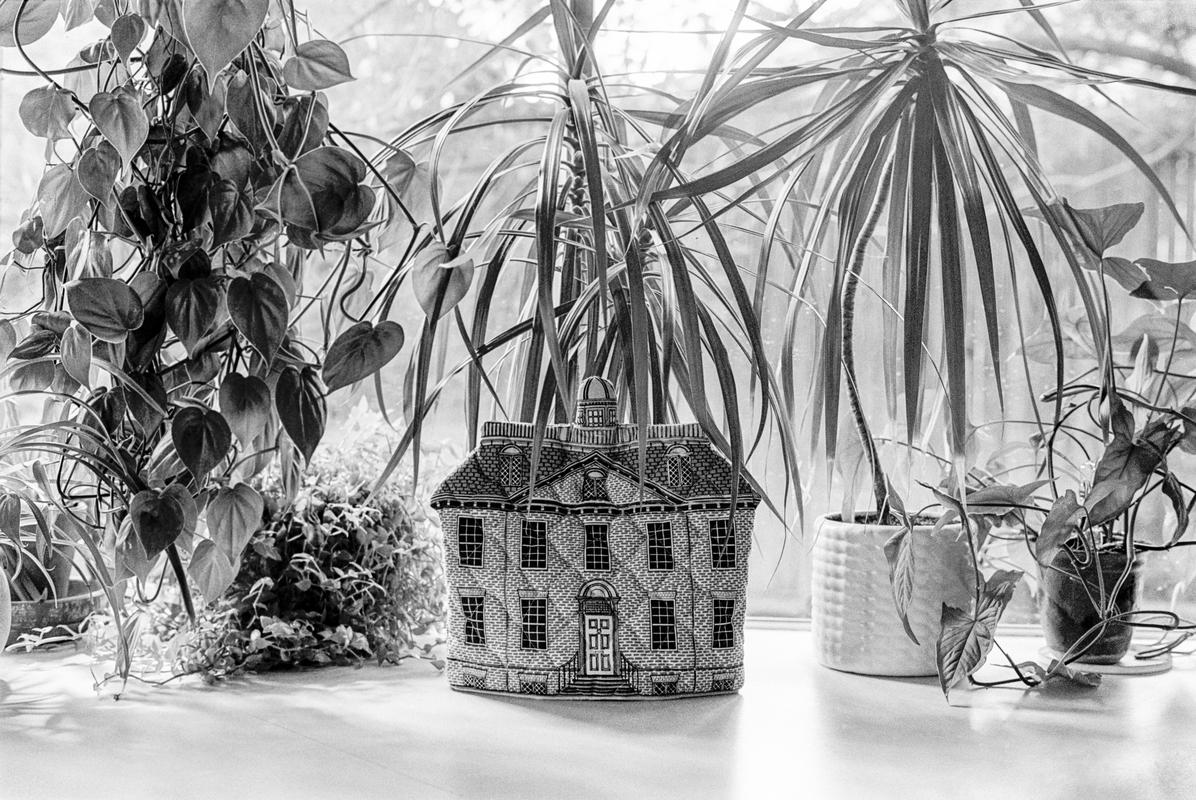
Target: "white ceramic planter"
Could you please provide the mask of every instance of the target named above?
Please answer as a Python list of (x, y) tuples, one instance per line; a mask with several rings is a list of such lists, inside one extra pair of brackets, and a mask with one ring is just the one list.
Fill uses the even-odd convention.
[(936, 674), (935, 653), (943, 603), (966, 609), (972, 595), (970, 552), (957, 524), (934, 534), (932, 526), (918, 526), (914, 528), (915, 589), (909, 612), (910, 624), (921, 644), (914, 644), (906, 634), (894, 604), (883, 547), (898, 527), (844, 523), (836, 517), (821, 517), (813, 550), (812, 620), (815, 645), (820, 662), (829, 668), (863, 674), (893, 676), (932, 676)]

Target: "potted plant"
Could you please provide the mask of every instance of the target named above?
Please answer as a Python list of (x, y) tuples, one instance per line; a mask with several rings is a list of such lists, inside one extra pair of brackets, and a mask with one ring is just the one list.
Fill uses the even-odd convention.
[[(871, 396), (886, 399), (889, 417), (904, 423), (891, 438), (914, 446), (923, 439), (929, 415), (928, 390), (942, 383), (943, 421), (957, 495), (964, 489), (970, 427), (966, 296), (975, 297), (998, 397), (1004, 392), (996, 275), (1006, 252), (1011, 281), (1031, 280), (1038, 289), (1053, 343), (1056, 385), (1063, 384), (1064, 368), (1060, 320), (1042, 243), (1031, 232), (1030, 216), (1041, 217), (1049, 242), (1060, 248), (1074, 276), (1082, 270), (1070, 248), (1074, 223), (1057, 204), (1039, 160), (1030, 108), (1068, 120), (1114, 145), (1170, 200), (1156, 175), (1136, 151), (1102, 118), (1046, 85), (1112, 81), (1193, 92), (1089, 70), (1051, 52), (976, 30), (972, 21), (997, 14), (1028, 13), (1049, 32), (1040, 10), (1030, 7), (963, 10), (922, 0), (896, 2), (901, 23), (864, 30), (820, 29), (808, 23), (823, 4), (816, 3), (785, 25), (770, 24), (728, 65), (716, 60), (700, 97), (684, 105), (677, 127), (646, 172), (642, 196), (668, 201), (725, 190), (751, 196), (772, 185), (763, 195), (773, 206), (754, 271), (780, 282), (774, 251), (788, 257), (792, 308), (786, 319), (786, 343), (800, 342), (805, 307), (820, 307), (820, 351), (811, 398), (814, 435), (821, 433), (826, 459), (836, 460), (842, 395), (862, 444), (862, 458), (875, 506), (867, 513), (821, 520), (815, 544), (814, 625), (822, 660), (832, 666), (889, 674), (934, 674), (941, 601), (964, 591), (964, 586), (929, 587), (911, 581), (907, 565), (922, 561), (926, 581), (958, 573), (966, 537), (943, 535), (940, 547), (930, 546), (924, 521), (907, 512), (885, 472), (866, 406)], [(685, 181), (675, 167), (696, 144), (748, 111), (781, 103), (810, 86), (812, 107), (755, 149), (740, 145), (734, 162)], [(883, 354), (875, 373), (856, 370), (854, 344), (858, 289), (865, 280), (879, 295)], [(803, 40), (832, 50), (816, 63), (765, 68), (766, 60), (788, 40)], [(1103, 309), (1085, 278), (1074, 281), (1096, 341), (1103, 336)], [(974, 615), (980, 600), (1001, 607), (1002, 583), (980, 591), (968, 607)], [(883, 596), (881, 543), (886, 544), (894, 601)], [(879, 229), (884, 257), (870, 273), (866, 255)], [(940, 367), (927, 381), (929, 347), (941, 348)], [(804, 251), (796, 256), (781, 245), (787, 235), (803, 242)], [(902, 642), (903, 628), (922, 643)], [(1034, 213), (1015, 198), (1026, 194)], [(757, 183), (735, 190), (750, 175)]]
[[(251, 0), (149, 4), (123, 14), (102, 2), (93, 11), (106, 32), (69, 65), (41, 66), (24, 47), (49, 31), (60, 4), (48, 0), (6, 4), (3, 46), (14, 47), (40, 81), (21, 101), (20, 120), (48, 143), (46, 172), (18, 231), (5, 270), (41, 270), (42, 295), (29, 311), (5, 311), (0, 337), (11, 396), (47, 399), (43, 422), (7, 428), (0, 439), (0, 459), (32, 472), (30, 482), (53, 507), (67, 537), (85, 551), (120, 624), (123, 586), (140, 583), (165, 563), (181, 584), (189, 612), (193, 586), (207, 599), (217, 598), (233, 579), (242, 550), (260, 522), (263, 499), (247, 481), (277, 457), (290, 497), (324, 432), (327, 392), (360, 381), (394, 356), (402, 345), (402, 329), (382, 312), (356, 319), (334, 342), (326, 325), (320, 341), (309, 341), (298, 326), (310, 305), (298, 294), (312, 253), (329, 254), (328, 281), (344, 282), (352, 269), (352, 249), (372, 226), (375, 191), (365, 184), (372, 168), (353, 141), (332, 123), (323, 89), (352, 79), (347, 59), (336, 43), (304, 38), (294, 6)], [(89, 21), (93, 4), (70, 5), (68, 25)], [(118, 650), (117, 675), (128, 676), (128, 647)]]

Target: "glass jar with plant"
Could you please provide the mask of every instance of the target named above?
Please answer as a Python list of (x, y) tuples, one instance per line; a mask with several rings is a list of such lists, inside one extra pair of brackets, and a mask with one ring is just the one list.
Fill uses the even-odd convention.
[[(327, 392), (367, 377), (398, 353), (404, 336), (398, 324), (378, 314), (360, 318), (331, 344), (327, 323), (321, 341), (306, 341), (297, 325), (314, 304), (302, 291), (306, 266), (317, 251), (328, 258), (328, 281), (342, 281), (369, 252), (364, 243), (376, 194), (365, 182), (373, 167), (330, 119), (324, 89), (352, 79), (347, 57), (334, 42), (304, 37), (304, 19), (291, 4), (255, 0), (178, 0), (134, 6), (23, 0), (0, 8), (0, 45), (13, 47), (39, 82), (20, 102), (20, 119), (31, 132), (48, 140), (46, 171), (14, 240), (4, 278), (37, 277), (41, 296), (25, 309), (5, 309), (0, 335), (12, 399), (48, 398), (43, 422), (9, 427), (3, 433), (4, 456), (23, 461), (69, 539), (85, 546), (119, 623), (124, 582), (139, 587), (165, 560), (180, 583), (189, 613), (193, 586), (206, 598), (217, 598), (233, 579), (241, 553), (261, 520), (263, 500), (247, 480), (278, 458), (289, 494), (324, 433)], [(66, 66), (47, 67), (33, 61), (24, 47), (48, 32), (61, 8), (69, 27), (91, 22), (93, 7), (101, 37)], [(128, 647), (117, 649), (116, 674), (127, 677)]]
[[(1053, 86), (1091, 86), (1119, 83), (1193, 94), (1192, 90), (1087, 69), (1060, 55), (976, 25), (1009, 14), (1026, 14), (1058, 45), (1041, 9), (1031, 4), (977, 8), (918, 0), (896, 0), (899, 22), (889, 26), (818, 28), (810, 20), (826, 4), (818, 1), (786, 24), (753, 20), (764, 28), (711, 77), (646, 171), (642, 196), (667, 201), (727, 191), (730, 204), (761, 195), (772, 204), (755, 269), (759, 281), (781, 281), (791, 292), (781, 373), (791, 381), (799, 372), (791, 360), (805, 331), (821, 339), (810, 399), (812, 436), (829, 462), (839, 457), (842, 395), (859, 440), (875, 506), (869, 512), (822, 519), (815, 547), (814, 624), (822, 662), (851, 671), (933, 675), (944, 599), (974, 621), (980, 613), (1000, 615), (1005, 584), (980, 585), (978, 595), (948, 579), (972, 558), (962, 537), (948, 535), (936, 546), (927, 535), (935, 529), (909, 514), (885, 470), (872, 425), (882, 398), (897, 430), (890, 438), (917, 447), (935, 419), (941, 424), (954, 485), (963, 490), (972, 435), (968, 416), (975, 380), (969, 377), (968, 297), (975, 303), (995, 395), (1003, 409), (1005, 386), (998, 272), (1004, 270), (1014, 298), (1020, 282), (1032, 281), (1049, 325), (1056, 386), (1064, 382), (1064, 352), (1055, 278), (1047, 269), (1047, 247), (1061, 251), (1096, 343), (1104, 340), (1105, 311), (1070, 247), (1073, 221), (1062, 212), (1039, 156), (1031, 109), (1075, 124), (1113, 146), (1147, 176), (1183, 225), (1159, 177), (1136, 150), (1106, 121)], [(739, 145), (705, 174), (684, 182), (674, 167), (717, 127), (731, 124), (751, 110), (791, 106), (801, 96), (810, 103), (759, 145)], [(860, 287), (879, 299), (878, 358), (870, 371), (856, 368)], [(791, 41), (822, 47), (827, 56), (807, 64), (768, 66), (769, 59)], [(898, 614), (893, 613), (884, 582), (866, 578), (883, 572), (882, 543), (887, 550)], [(875, 237), (883, 257), (873, 272), (866, 257)], [(781, 244), (788, 238), (803, 243), (796, 258)], [(920, 584), (909, 577), (915, 561), (925, 566)], [(1016, 301), (1012, 310), (1021, 337), (1023, 307)], [(802, 327), (811, 307), (819, 310), (818, 324)], [(1052, 419), (1062, 414), (1062, 399), (1055, 398)], [(747, 3), (738, 4), (735, 22), (744, 19)], [(782, 384), (782, 393), (794, 397), (797, 387)], [(1046, 241), (1033, 233), (1040, 218)]]

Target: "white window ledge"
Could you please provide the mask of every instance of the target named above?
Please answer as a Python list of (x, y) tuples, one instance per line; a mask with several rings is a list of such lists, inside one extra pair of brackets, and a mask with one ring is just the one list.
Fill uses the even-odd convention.
[[(275, 797), (690, 798), (724, 797), (881, 798), (1183, 798), (1196, 792), (1196, 657), (1179, 657), (1170, 673), (1149, 677), (1111, 677), (1093, 691), (1062, 687), (1032, 692), (1016, 689), (960, 690), (946, 704), (933, 680), (882, 680), (830, 671), (815, 664), (809, 632), (753, 628), (747, 632), (747, 684), (739, 695), (682, 700), (601, 703), (480, 696), (453, 692), (429, 664), (408, 662), (399, 667), (332, 668), (298, 673), (253, 676), (210, 687), (193, 678), (158, 689), (132, 684), (120, 703), (95, 698), (87, 656), (60, 652), (0, 656), (0, 796), (16, 798)], [(1037, 642), (1027, 637), (1006, 643), (1021, 655), (1033, 655)], [(68, 759), (69, 769), (47, 769), (50, 756)]]

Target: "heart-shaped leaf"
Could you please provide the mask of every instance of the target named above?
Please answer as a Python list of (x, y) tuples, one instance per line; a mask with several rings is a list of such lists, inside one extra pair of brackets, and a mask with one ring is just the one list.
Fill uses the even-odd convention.
[(230, 317), (235, 327), (258, 352), (267, 364), (272, 362), (280, 347), (287, 331), (289, 312), (285, 291), (275, 280), (263, 273), (255, 273), (248, 277), (237, 277), (229, 284), (226, 301)]
[(80, 324), (74, 323), (64, 331), (61, 343), (61, 352), (62, 366), (69, 376), (84, 386), (90, 386), (90, 370), (92, 358), (92, 337)]
[(221, 597), (236, 577), (236, 568), (222, 550), (211, 541), (205, 539), (198, 544), (187, 567), (187, 572), (196, 588), (207, 601), (211, 602)]
[(366, 320), (350, 327), (335, 340), (329, 349), (324, 361), (323, 378), (329, 392), (356, 382), (373, 374), (397, 355), (403, 345), (404, 335), (402, 328), (395, 322), (385, 321), (375, 326)]
[(102, 140), (81, 155), (78, 164), (78, 180), (87, 193), (106, 205), (110, 205), (114, 199), (114, 187), (122, 168), (121, 156), (110, 142)]
[(58, 164), (47, 169), (39, 183), (37, 195), (40, 213), (43, 223), (44, 237), (53, 238), (64, 232), (71, 220), (85, 213), (88, 206), (87, 195), (78, 179), (75, 171), (65, 164)]
[(277, 136), (279, 148), (288, 158), (293, 159), (316, 148), (324, 138), (328, 129), (329, 121), (328, 109), (322, 95), (306, 95), (294, 103), (287, 115), (281, 133)]
[(17, 344), (9, 353), (10, 358), (18, 360), (30, 360), (43, 357), (52, 353), (59, 343), (59, 337), (53, 330), (36, 329)]
[(12, 234), (12, 239), (14, 247), (17, 251), (26, 255), (31, 255), (44, 244), (44, 232), (42, 219), (40, 215), (25, 219)]
[(94, 336), (102, 341), (120, 343), (124, 341), (128, 332), (140, 327), (144, 318), (142, 302), (131, 286), (119, 280), (110, 278), (93, 277), (76, 280), (66, 284), (66, 296), (68, 307), (76, 320)]
[(180, 279), (171, 284), (166, 294), (166, 318), (169, 326), (183, 344), (189, 356), (195, 354), (196, 345), (212, 330), (217, 321), (221, 298), (220, 284), (214, 277), (192, 279)]
[(239, 483), (232, 487), (221, 488), (209, 503), (206, 514), (209, 533), (213, 542), (220, 548), (231, 562), (236, 562), (252, 536), (261, 524), (264, 504), (260, 494), (251, 486), (245, 483)]
[(313, 368), (306, 367), (301, 371), (293, 367), (286, 367), (279, 376), (275, 391), (275, 405), (284, 429), (309, 464), (311, 458), (324, 433), (326, 417), (326, 401)]
[(112, 23), (110, 34), (110, 38), (118, 56), (127, 63), (129, 57), (139, 44), (144, 36), (146, 29), (145, 21), (140, 14), (129, 13), (121, 16)]
[(187, 488), (179, 483), (173, 483), (162, 489), (162, 495), (174, 498), (179, 504), (183, 512), (184, 524), (184, 534), (194, 533), (197, 527), (199, 511), (195, 499)]
[(885, 543), (884, 551), (889, 567), (889, 577), (897, 611), (907, 636), (915, 645), (920, 643), (909, 622), (908, 611), (913, 598), (916, 576), (916, 564), (911, 527), (904, 526)]
[(1196, 291), (1196, 261), (1172, 263), (1142, 257), (1134, 262), (1146, 274), (1147, 280), (1130, 293), (1135, 297), (1157, 300), (1169, 300), (1187, 297)]
[(269, 9), (269, 0), (183, 0), (182, 17), (183, 27), (188, 41), (207, 74), (210, 81), (250, 44), (264, 23)]
[[(22, 45), (27, 45), (45, 36), (51, 29), (58, 15), (61, 0), (0, 0), (0, 47), (16, 47), (18, 35)], [(14, 30), (19, 14), (20, 26), (14, 37)]]
[(107, 140), (114, 146), (126, 165), (131, 162), (145, 142), (149, 131), (149, 120), (141, 105), (140, 98), (134, 90), (122, 87), (113, 92), (98, 92), (92, 97), (89, 108), (96, 126)]
[(1144, 210), (1144, 203), (1118, 203), (1107, 207), (1089, 209), (1067, 207), (1086, 246), (1099, 257), (1122, 240), (1126, 233), (1134, 227), (1140, 219)]
[[(366, 189), (370, 198), (365, 214), (372, 208), (372, 192), (361, 185), (367, 171), (365, 163), (354, 154), (336, 147), (324, 146), (310, 151), (295, 160), (290, 170), (282, 177), (278, 186), (277, 211), (285, 224), (314, 233), (340, 231), (349, 224), (358, 225), (363, 202), (359, 189)], [(352, 217), (346, 223), (344, 217)]]
[(1069, 489), (1055, 501), (1045, 518), (1034, 545), (1035, 557), (1039, 563), (1045, 565), (1050, 563), (1058, 549), (1062, 546), (1075, 530), (1075, 526), (1082, 517), (1084, 510), (1082, 505), (1078, 502), (1075, 492)]
[(171, 438), (179, 457), (199, 482), (203, 481), (208, 473), (225, 458), (231, 446), (231, 430), (222, 415), (215, 410), (194, 406), (187, 406), (176, 413), (171, 425)]
[(300, 91), (319, 91), (343, 83), (354, 80), (346, 54), (337, 44), (326, 40), (315, 40), (302, 43), (295, 49), (295, 54), (283, 64), (283, 77), (290, 88)]
[(218, 246), (241, 239), (251, 232), (254, 222), (253, 212), (243, 193), (231, 181), (222, 180), (210, 187), (208, 194), (208, 207), (210, 211), (213, 231), (213, 246)]
[(23, 97), (18, 110), (19, 115), (24, 125), (33, 135), (53, 140), (70, 138), (69, 125), (76, 115), (78, 110), (70, 93), (53, 86), (42, 86), (32, 90)]
[(949, 696), (950, 690), (966, 679), (982, 666), (993, 645), (996, 629), (1002, 614), (1022, 576), (1021, 572), (997, 570), (983, 587), (979, 604), (974, 614), (943, 604), (941, 619), (941, 632), (936, 648), (936, 659), (941, 688), (944, 694)]
[(465, 254), (449, 260), (444, 245), (434, 244), (427, 247), (414, 262), (412, 269), (412, 281), (417, 300), (428, 317), (438, 319), (449, 311), (464, 298), (471, 284), (474, 272), (474, 261)]
[(220, 387), (219, 396), (220, 409), (237, 438), (245, 447), (249, 447), (266, 426), (271, 413), (271, 399), (269, 385), (258, 376), (244, 376), (238, 373), (229, 373), (223, 380)]
[(148, 559), (153, 559), (161, 553), (183, 533), (185, 526), (184, 512), (177, 499), (171, 496), (164, 496), (160, 491), (149, 489), (137, 493), (130, 502), (128, 511), (134, 531)]
[(22, 364), (14, 369), (9, 375), (10, 385), (15, 392), (44, 392), (53, 384), (56, 373), (56, 365), (48, 361), (39, 361)]
[(0, 320), (0, 364), (3, 364), (9, 357), (17, 342), (17, 335), (12, 323), (7, 320)]

